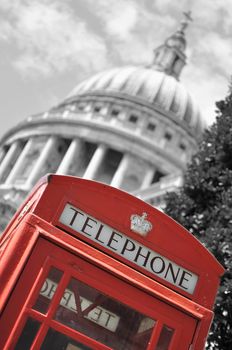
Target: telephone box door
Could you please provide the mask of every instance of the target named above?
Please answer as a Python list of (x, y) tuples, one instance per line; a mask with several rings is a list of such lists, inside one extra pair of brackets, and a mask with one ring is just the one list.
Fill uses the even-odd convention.
[(82, 350), (95, 349), (136, 350), (150, 349), (155, 350), (186, 350), (190, 348), (197, 324), (197, 320), (167, 304), (138, 288), (79, 256), (67, 251), (44, 238), (39, 238), (24, 270), (7, 304), (0, 322), (1, 329), (5, 331), (1, 334), (0, 349), (25, 350), (29, 349), (54, 350)]

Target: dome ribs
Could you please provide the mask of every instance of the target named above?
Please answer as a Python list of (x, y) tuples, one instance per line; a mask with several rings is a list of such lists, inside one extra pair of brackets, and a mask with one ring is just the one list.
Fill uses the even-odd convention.
[(167, 111), (169, 111), (175, 94), (176, 88), (176, 80), (172, 77), (168, 77), (168, 79), (164, 76), (154, 103), (156, 103), (162, 108)]
[(69, 96), (75, 98), (83, 94), (108, 92), (115, 95), (115, 99), (119, 95), (129, 98), (129, 97), (138, 98), (146, 104), (150, 104), (164, 113), (170, 112), (174, 119), (185, 122), (185, 127), (189, 127), (191, 131), (195, 130), (199, 134), (203, 129), (203, 124), (202, 117), (195, 102), (182, 84), (173, 77), (162, 72), (148, 67), (126, 66), (128, 67), (116, 68), (100, 73), (78, 85)]
[(144, 86), (144, 84), (146, 81), (147, 75), (143, 68), (141, 69), (137, 68), (129, 77), (125, 85), (125, 92), (130, 95), (135, 96), (141, 97), (142, 93), (141, 93)]
[(175, 113), (179, 118), (180, 120), (184, 120), (187, 108), (188, 100), (189, 96), (186, 90), (183, 85), (177, 82), (176, 94), (175, 99), (175, 109), (176, 109)]
[(117, 67), (116, 69), (108, 71), (109, 72), (103, 72), (105, 73), (101, 75), (100, 79), (97, 80), (93, 85), (90, 90), (102, 90), (106, 89), (107, 90), (111, 85), (112, 81), (114, 78), (115, 74), (119, 73)]
[(187, 100), (186, 98), (186, 108), (183, 120), (188, 123), (187, 124), (191, 127), (193, 126), (194, 115), (192, 114), (194, 114), (193, 111), (194, 113), (193, 107), (193, 103), (192, 99), (188, 98)]
[(151, 103), (153, 104), (159, 91), (160, 87), (160, 86), (162, 83), (163, 77), (163, 73), (159, 72), (155, 72), (152, 70), (148, 70), (147, 68), (146, 73), (146, 80), (143, 84), (143, 89), (141, 97), (145, 100), (147, 100)]
[(132, 67), (131, 66), (127, 67), (123, 68), (125, 69), (120, 69), (117, 75), (118, 76), (115, 76), (112, 82), (112, 87), (113, 89), (118, 91), (119, 92), (130, 94), (130, 92), (128, 92), (128, 85), (131, 78), (131, 76), (133, 76), (136, 69), (136, 67)]
[(98, 81), (103, 73), (99, 73), (90, 78), (85, 80), (74, 88), (74, 89), (68, 97), (70, 97), (74, 95), (79, 95), (86, 91), (87, 90), (91, 89), (91, 87), (94, 83), (94, 82)]

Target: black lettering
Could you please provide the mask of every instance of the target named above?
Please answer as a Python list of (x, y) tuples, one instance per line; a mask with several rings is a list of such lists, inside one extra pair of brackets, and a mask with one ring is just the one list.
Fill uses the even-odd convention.
[(164, 277), (167, 278), (168, 272), (170, 271), (172, 278), (173, 282), (176, 283), (180, 270), (180, 269), (179, 267), (176, 273), (176, 276), (174, 270), (174, 269), (171, 263), (169, 263)]
[(47, 297), (51, 299), (53, 296), (55, 292), (56, 288), (57, 285), (53, 283), (52, 283), (51, 287), (47, 295)]
[(115, 318), (115, 316), (111, 314), (110, 315), (107, 311), (103, 312), (108, 315), (108, 317), (105, 323), (105, 327), (107, 327), (109, 323), (110, 319), (111, 318)]
[(107, 244), (107, 246), (116, 251), (118, 250), (112, 246), (111, 245), (112, 242), (117, 242), (118, 244), (118, 240), (113, 238), (116, 236), (118, 236), (122, 238), (122, 235), (114, 231), (113, 231)]
[[(165, 267), (165, 262), (161, 257), (157, 256), (153, 258), (150, 263), (151, 268), (153, 272), (157, 274), (160, 274), (164, 271)], [(156, 263), (156, 259), (158, 262), (158, 258), (161, 261), (162, 265), (159, 270), (155, 270), (154, 264)]]
[(81, 214), (83, 216), (85, 215), (83, 214), (75, 209), (75, 208), (70, 207), (70, 209), (74, 211), (74, 214), (69, 224), (71, 226), (72, 226), (78, 214)]
[(180, 279), (179, 286), (180, 286), (185, 289), (186, 289), (187, 291), (188, 287), (186, 287), (183, 285), (184, 281), (189, 282), (189, 279), (184, 277), (186, 276), (184, 275), (189, 275), (187, 276), (192, 277), (192, 274), (186, 271), (183, 271), (182, 275)]
[(94, 321), (98, 322), (103, 311), (103, 310), (97, 307), (93, 310), (92, 314), (93, 316), (96, 315), (97, 317), (95, 318), (91, 316), (90, 319), (94, 320)]
[(69, 303), (71, 299), (72, 295), (72, 294), (71, 292), (65, 291), (63, 296), (62, 298), (62, 302), (63, 300), (62, 305), (63, 305), (67, 306)]
[(47, 290), (48, 286), (48, 282), (49, 281), (45, 280), (41, 289), (40, 294), (45, 294)]
[(127, 239), (126, 240), (124, 246), (122, 249), (121, 254), (125, 254), (124, 253), (126, 250), (128, 251), (132, 251), (135, 250), (136, 246), (135, 245), (131, 240)]
[(93, 228), (93, 226), (89, 225), (90, 220), (91, 221), (96, 223), (94, 224), (97, 224), (97, 221), (88, 217), (87, 217), (83, 226), (81, 230), (81, 231), (89, 236), (91, 236), (91, 234), (89, 234), (89, 233), (85, 231), (86, 227)]
[(104, 244), (104, 242), (99, 239), (99, 237), (101, 233), (104, 226), (105, 225), (101, 224), (97, 233), (95, 237), (95, 239), (99, 242)]
[(147, 251), (146, 255), (141, 254), (141, 249), (142, 251), (143, 247), (139, 247), (139, 248), (134, 261), (137, 262), (137, 261), (140, 256), (144, 258), (145, 258), (143, 265), (145, 267), (147, 263), (149, 257), (151, 253), (150, 251)]

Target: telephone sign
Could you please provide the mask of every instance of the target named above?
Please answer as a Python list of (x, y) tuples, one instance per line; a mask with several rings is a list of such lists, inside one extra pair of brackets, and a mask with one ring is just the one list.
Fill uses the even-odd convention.
[(115, 188), (96, 182), (67, 176), (49, 175), (39, 182), (7, 227), (0, 241), (0, 273), (1, 277), (0, 292), (0, 348), (6, 350), (34, 349), (51, 350), (86, 350), (90, 349), (139, 350), (203, 350), (213, 315), (213, 306), (219, 282), (224, 270), (216, 260), (191, 234), (165, 214), (137, 198)]
[(67, 203), (59, 219), (61, 223), (87, 237), (99, 244), (141, 267), (178, 287), (179, 288), (191, 294), (193, 293), (198, 279), (197, 275), (187, 270), (170, 260), (120, 232), (118, 232), (114, 229), (85, 213), (79, 209)]

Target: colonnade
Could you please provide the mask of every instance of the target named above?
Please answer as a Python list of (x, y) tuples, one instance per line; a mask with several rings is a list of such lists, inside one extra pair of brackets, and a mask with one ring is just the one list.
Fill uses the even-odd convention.
[[(57, 150), (60, 143), (65, 141), (63, 138), (56, 136), (50, 136), (45, 141), (37, 158), (31, 160), (33, 163), (27, 176), (23, 180), (25, 181), (17, 182), (24, 188), (29, 190), (36, 182), (39, 178), (49, 172), (66, 175), (80, 175), (70, 173), (70, 169), (74, 164), (77, 170), (81, 159), (86, 158), (84, 153), (85, 149), (85, 141), (77, 138), (72, 140), (68, 140), (67, 147), (62, 153), (58, 154)], [(25, 163), (28, 162), (28, 153), (32, 152), (36, 137), (32, 137), (25, 142), (18, 140), (12, 143), (2, 160), (0, 164), (0, 185), (10, 186), (15, 184), (19, 178), (19, 174), (23, 174)], [(81, 176), (86, 179), (98, 180), (97, 176), (101, 168), (103, 168), (109, 149), (104, 143), (97, 145), (88, 164), (86, 164)], [(132, 166), (134, 170), (136, 162), (129, 153), (124, 153), (118, 161), (114, 173), (110, 175), (111, 180), (109, 184), (115, 187), (126, 189), (125, 182), (125, 178), (130, 173)], [(138, 187), (133, 190), (146, 188), (151, 184), (153, 179), (155, 170), (152, 165), (144, 162), (144, 170), (141, 177), (141, 172), (133, 171), (133, 176), (138, 178)], [(58, 155), (56, 161), (48, 167), (48, 161), (54, 157), (54, 151)]]

